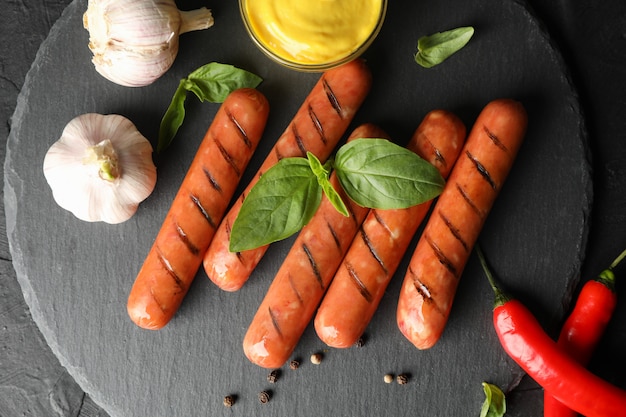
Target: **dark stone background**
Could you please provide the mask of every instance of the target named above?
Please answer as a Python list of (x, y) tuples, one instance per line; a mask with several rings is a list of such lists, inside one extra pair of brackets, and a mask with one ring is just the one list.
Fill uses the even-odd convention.
[[(595, 1), (591, 0), (542, 2), (529, 1), (561, 50), (580, 94), (582, 107), (586, 115), (594, 169), (594, 206), (585, 262), (581, 274), (584, 281), (605, 268), (626, 245), (626, 135), (626, 20), (626, 3), (622, 0)], [(0, 416), (107, 416), (83, 392), (53, 355), (33, 322), (12, 268), (2, 209), (0, 229)], [(0, 161), (5, 159), (4, 141), (11, 128), (11, 116), (15, 108), (16, 99), (41, 42), (45, 39), (49, 30), (70, 0), (11, 0), (3, 4), (0, 21), (0, 136), (3, 140), (0, 149)], [(618, 279), (619, 305), (615, 316), (590, 366), (593, 371), (626, 389), (626, 325), (626, 305), (623, 294), (626, 289)], [(525, 381), (519, 389), (535, 388), (533, 381)], [(617, 269), (618, 277), (626, 274), (623, 269)], [(516, 404), (516, 413), (520, 413), (521, 404)]]

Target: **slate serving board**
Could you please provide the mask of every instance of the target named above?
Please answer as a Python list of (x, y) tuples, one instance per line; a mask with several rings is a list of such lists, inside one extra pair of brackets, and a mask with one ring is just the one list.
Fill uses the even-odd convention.
[[(99, 76), (92, 67), (82, 17), (87, 0), (76, 0), (67, 8), (40, 49), (20, 95), (7, 148), (5, 168), (5, 198), (8, 234), (14, 266), (32, 315), (56, 355), (75, 379), (112, 417), (236, 415), (423, 415), (465, 416), (479, 410), (484, 397), (480, 383), (486, 380), (507, 389), (516, 385), (522, 374), (500, 349), (491, 326), (491, 291), (474, 257), (470, 260), (461, 282), (449, 324), (439, 344), (427, 351), (418, 351), (402, 338), (395, 325), (395, 307), (406, 260), (401, 266), (368, 330), (364, 347), (339, 350), (325, 348), (309, 327), (295, 353), (304, 363), (296, 372), (285, 368), (274, 386), (266, 382), (267, 371), (247, 362), (240, 347), (245, 330), (291, 243), (291, 239), (273, 245), (245, 287), (237, 293), (220, 292), (200, 271), (179, 313), (165, 329), (157, 332), (141, 330), (129, 321), (125, 308), (128, 291), (217, 106), (188, 98), (186, 120), (167, 156), (156, 157), (159, 178), (156, 189), (131, 220), (118, 226), (81, 222), (55, 205), (42, 173), (43, 156), (68, 121), (79, 114), (91, 112), (124, 114), (156, 145), (158, 123), (181, 77), (211, 60), (229, 63), (257, 73), (265, 79), (260, 87), (273, 105), (265, 137), (241, 184), (251, 177), (320, 75), (293, 72), (269, 62), (253, 45), (243, 30), (236, 2), (210, 4), (217, 22), (211, 30), (183, 35), (178, 60), (167, 74), (151, 86), (135, 89), (117, 86)], [(489, 0), (476, 5), (458, 0), (389, 5), (387, 20), (378, 38), (365, 55), (374, 75), (374, 87), (354, 123), (375, 122), (403, 144), (427, 112), (437, 107), (452, 110), (470, 127), (481, 108), (495, 97), (512, 97), (521, 100), (528, 110), (530, 122), (527, 137), (505, 187), (487, 221), (480, 240), (494, 268), (509, 288), (530, 306), (550, 332), (561, 317), (584, 256), (592, 194), (585, 126), (576, 94), (557, 50), (523, 2)], [(417, 39), (422, 35), (471, 24), (477, 32), (466, 48), (440, 66), (425, 71), (412, 61)], [(384, 373), (402, 373), (412, 376), (405, 386), (383, 384)], [(262, 406), (255, 396), (263, 389), (272, 389), (272, 402)], [(237, 405), (225, 410), (221, 401), (225, 394), (237, 394)], [(324, 351), (324, 361), (318, 367), (307, 362), (310, 353)], [(205, 4), (190, 1), (178, 3), (181, 9), (192, 9)]]

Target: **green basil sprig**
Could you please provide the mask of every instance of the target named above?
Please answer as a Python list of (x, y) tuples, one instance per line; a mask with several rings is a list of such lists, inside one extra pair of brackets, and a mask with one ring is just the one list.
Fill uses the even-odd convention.
[(193, 92), (201, 102), (206, 101), (216, 103), (222, 103), (231, 92), (237, 89), (246, 87), (255, 88), (262, 82), (262, 78), (254, 74), (227, 64), (213, 62), (196, 69), (185, 78), (181, 79), (168, 108), (161, 122), (157, 147), (157, 151), (161, 152), (169, 146), (183, 122), (185, 115), (185, 102), (188, 92)]
[(415, 56), (415, 61), (423, 67), (430, 68), (441, 63), (466, 45), (474, 34), (474, 28), (470, 26), (468, 27), (461, 27), (443, 32), (439, 32), (428, 36), (424, 36), (418, 39), (418, 50)]
[(501, 417), (505, 415), (506, 411), (506, 404), (505, 395), (499, 387), (495, 385), (483, 382), (483, 389), (486, 397), (481, 409), (480, 417)]
[(333, 168), (341, 186), (351, 200), (364, 207), (380, 209), (397, 209), (410, 207), (432, 199), (441, 194), (445, 181), (436, 168), (416, 154), (385, 139), (355, 139), (344, 145), (338, 150), (336, 157), (323, 164), (312, 154), (308, 153), (306, 158), (284, 158), (263, 174), (247, 196), (232, 227), (229, 248), (230, 252), (238, 252), (263, 246), (288, 237), (297, 232), (308, 223), (319, 206), (323, 192), (336, 209), (345, 216), (349, 214), (344, 202), (328, 180)]

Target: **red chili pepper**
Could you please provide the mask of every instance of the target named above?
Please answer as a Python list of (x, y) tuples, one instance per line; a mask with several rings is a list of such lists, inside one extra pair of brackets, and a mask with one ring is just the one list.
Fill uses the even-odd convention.
[[(573, 310), (563, 325), (557, 342), (561, 349), (583, 365), (587, 365), (610, 320), (617, 303), (617, 295), (615, 291), (615, 277), (613, 270), (626, 255), (626, 249), (616, 258), (608, 268), (604, 270), (595, 278), (584, 285), (580, 293)], [(544, 417), (576, 417), (577, 413), (556, 400), (548, 391), (544, 391)]]
[(588, 417), (626, 417), (626, 392), (593, 374), (566, 353), (550, 338), (530, 311), (520, 302), (509, 297), (499, 289), (479, 247), (476, 247), (483, 268), (492, 287), (496, 298), (493, 313), (493, 321), (496, 332), (502, 346), (509, 356), (534, 380), (557, 399), (568, 407)]

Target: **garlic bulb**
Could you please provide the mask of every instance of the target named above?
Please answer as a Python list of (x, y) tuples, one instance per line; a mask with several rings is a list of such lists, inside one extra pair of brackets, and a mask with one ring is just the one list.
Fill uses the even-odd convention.
[(153, 149), (149, 141), (139, 132), (131, 121), (121, 115), (104, 115), (93, 113), (87, 113), (74, 118), (65, 127), (59, 140), (51, 146), (45, 156), (43, 164), (44, 175), (52, 190), (56, 203), (82, 220), (92, 222), (99, 221), (114, 224), (128, 220), (136, 211), (139, 204), (151, 194), (156, 184), (156, 168), (152, 160)]
[(113, 82), (124, 86), (137, 87), (151, 84), (168, 70), (173, 63), (178, 52), (180, 34), (192, 31), (206, 29), (212, 26), (214, 21), (210, 10), (203, 7), (193, 11), (180, 11), (173, 0), (89, 0), (87, 9), (83, 16), (83, 24), (90, 34), (89, 47), (93, 54), (93, 62), (97, 71), (103, 76)]

